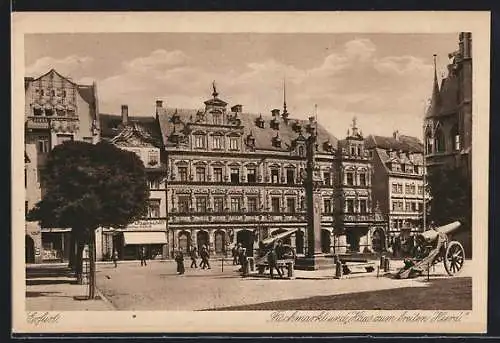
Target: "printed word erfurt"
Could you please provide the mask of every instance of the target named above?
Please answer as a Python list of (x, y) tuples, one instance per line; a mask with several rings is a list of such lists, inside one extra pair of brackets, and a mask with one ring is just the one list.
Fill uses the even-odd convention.
[(56, 323), (60, 320), (61, 316), (61, 314), (60, 313), (38, 312), (34, 311), (36, 312), (28, 312), (27, 317), (27, 322), (36, 326), (42, 325), (45, 324), (51, 324)]

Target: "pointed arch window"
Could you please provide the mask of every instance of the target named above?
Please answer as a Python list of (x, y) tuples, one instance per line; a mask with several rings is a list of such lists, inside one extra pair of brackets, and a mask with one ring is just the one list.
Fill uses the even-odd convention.
[(445, 152), (445, 140), (444, 135), (441, 129), (438, 129), (436, 132), (434, 142), (435, 140), (435, 152), (438, 153)]

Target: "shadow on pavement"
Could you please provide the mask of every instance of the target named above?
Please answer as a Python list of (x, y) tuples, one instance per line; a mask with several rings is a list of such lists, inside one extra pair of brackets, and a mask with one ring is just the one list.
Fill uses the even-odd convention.
[(26, 278), (32, 279), (35, 278), (39, 278), (62, 277), (74, 277), (74, 274), (72, 270), (65, 266), (45, 266), (41, 267), (26, 267)]
[(226, 307), (215, 309), (208, 309), (203, 311), (238, 311), (261, 310), (269, 311), (286, 310), (398, 310), (472, 310), (472, 279), (468, 277), (456, 278), (430, 280), (425, 288), (417, 287), (405, 287), (393, 289), (352, 293), (324, 296), (318, 296), (299, 299), (285, 300), (246, 305)]
[(77, 284), (76, 280), (72, 279), (27, 279), (26, 282), (26, 286), (44, 285), (67, 284)]
[(61, 292), (42, 292), (30, 291), (26, 291), (26, 298), (43, 297), (47, 297), (45, 296), (52, 297), (70, 297), (68, 296), (59, 296), (54, 294), (61, 294)]

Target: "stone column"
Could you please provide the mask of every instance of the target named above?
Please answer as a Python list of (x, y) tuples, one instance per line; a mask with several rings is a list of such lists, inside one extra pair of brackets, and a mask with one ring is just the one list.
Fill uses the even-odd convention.
[(213, 229), (208, 229), (208, 240), (207, 244), (209, 249), (209, 252), (212, 254), (214, 254), (215, 250), (215, 246), (214, 244), (215, 240), (213, 238), (215, 230)]
[(199, 231), (199, 229), (191, 229), (191, 245), (199, 250), (200, 247), (198, 247), (197, 235)]

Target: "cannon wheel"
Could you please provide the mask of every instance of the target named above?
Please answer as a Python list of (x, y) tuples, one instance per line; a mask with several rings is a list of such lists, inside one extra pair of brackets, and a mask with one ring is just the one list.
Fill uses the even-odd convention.
[(452, 276), (458, 273), (462, 268), (464, 264), (465, 258), (465, 252), (463, 247), (458, 241), (453, 241), (448, 244), (444, 257), (444, 263), (445, 269), (448, 275)]

